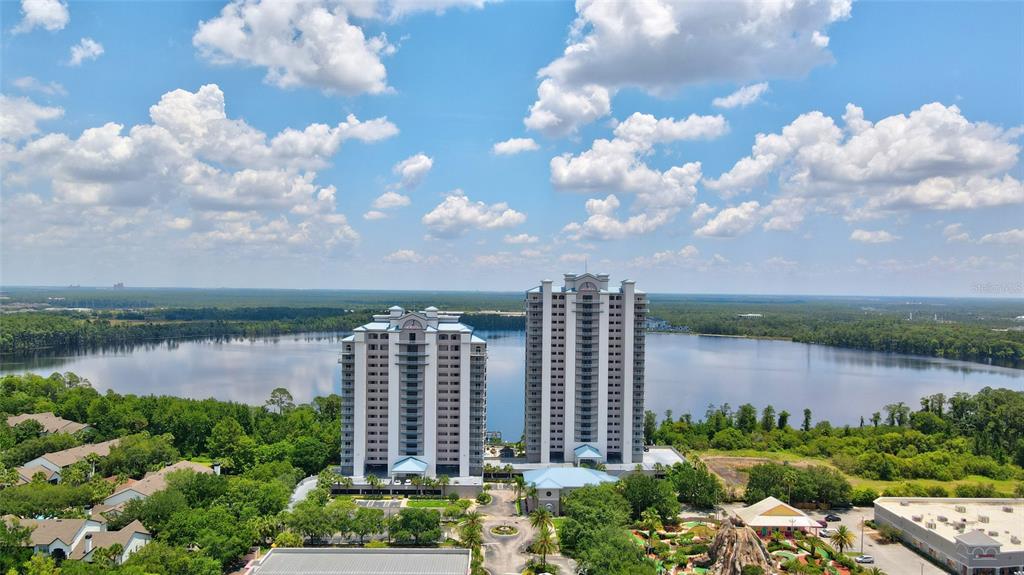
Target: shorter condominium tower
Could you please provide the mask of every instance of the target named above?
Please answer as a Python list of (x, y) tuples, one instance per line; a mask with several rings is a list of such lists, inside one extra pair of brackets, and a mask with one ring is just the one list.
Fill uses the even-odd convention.
[(341, 464), (342, 474), (358, 477), (373, 475), (383, 477), (430, 476), (447, 475), (453, 477), (481, 476), (483, 472), (483, 449), (486, 426), (486, 342), (473, 334), (473, 328), (459, 322), (459, 316), (440, 312), (434, 306), (415, 313), (393, 305), (387, 314), (373, 316), (373, 321), (355, 329), (353, 334), (342, 340), (341, 367), (342, 411)]
[(623, 281), (618, 289), (610, 290), (608, 274), (564, 274), (564, 285), (556, 292), (550, 279), (526, 293), (525, 441), (527, 461), (531, 463), (579, 463), (583, 461), (631, 464), (641, 462), (643, 456), (644, 367), (646, 295), (636, 290), (633, 281)]

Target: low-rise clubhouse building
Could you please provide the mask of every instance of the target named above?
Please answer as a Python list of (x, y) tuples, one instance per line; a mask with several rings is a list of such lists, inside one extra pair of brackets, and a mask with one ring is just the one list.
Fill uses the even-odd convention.
[(555, 466), (526, 471), (523, 476), (526, 485), (536, 488), (537, 507), (546, 509), (556, 515), (560, 514), (560, 498), (573, 490), (588, 485), (597, 485), (603, 483), (615, 483), (617, 478), (602, 471), (585, 467), (563, 467)]
[(821, 524), (798, 509), (774, 497), (768, 497), (758, 502), (735, 511), (736, 517), (763, 537), (768, 536), (775, 532), (780, 532), (788, 536), (797, 531), (816, 533), (821, 528)]
[(887, 525), (898, 529), (904, 542), (957, 575), (1016, 575), (1024, 570), (1024, 499), (925, 498), (903, 497), (882, 497), (874, 501), (874, 520), (880, 525)]

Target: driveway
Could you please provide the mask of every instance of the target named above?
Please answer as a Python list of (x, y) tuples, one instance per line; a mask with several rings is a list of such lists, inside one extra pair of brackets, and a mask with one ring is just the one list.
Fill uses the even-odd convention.
[[(476, 509), (485, 515), (483, 538), (484, 566), (493, 575), (519, 575), (532, 555), (525, 550), (532, 541), (535, 533), (526, 517), (519, 517), (515, 515), (514, 495), (512, 489), (491, 489), (492, 502)], [(570, 575), (575, 572), (575, 561), (557, 554), (548, 556), (548, 562), (557, 565), (562, 575)], [(491, 534), (490, 529), (499, 525), (510, 525), (518, 528), (518, 534), (511, 536), (499, 536)]]
[(300, 481), (296, 486), (290, 499), (288, 506), (288, 510), (292, 510), (296, 504), (304, 500), (312, 490), (316, 487), (318, 478), (315, 476), (310, 476)]

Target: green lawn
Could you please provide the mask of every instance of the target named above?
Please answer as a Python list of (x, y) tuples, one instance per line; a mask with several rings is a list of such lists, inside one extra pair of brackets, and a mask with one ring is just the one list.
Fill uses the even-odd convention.
[(416, 508), (427, 508), (446, 507), (450, 504), (448, 500), (436, 499), (410, 499), (407, 503), (407, 507)]
[[(868, 479), (843, 473), (853, 487), (870, 487), (881, 493), (889, 487), (908, 482), (926, 487), (935, 486), (942, 486), (952, 494), (953, 489), (959, 484), (993, 484), (996, 490), (1006, 496), (1011, 497), (1018, 482), (1014, 480), (997, 480), (976, 475), (972, 475), (960, 480), (944, 481), (929, 479), (905, 479), (890, 481)], [(777, 462), (804, 463), (810, 465), (819, 465), (836, 468), (831, 462), (826, 459), (804, 456), (786, 452), (764, 451), (749, 449), (730, 451), (711, 449), (698, 452), (698, 456), (718, 456), (766, 459)]]

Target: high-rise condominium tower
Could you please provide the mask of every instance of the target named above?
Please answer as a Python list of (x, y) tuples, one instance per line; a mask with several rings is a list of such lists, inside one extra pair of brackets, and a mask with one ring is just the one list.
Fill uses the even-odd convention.
[(527, 460), (531, 463), (597, 461), (615, 463), (637, 463), (643, 460), (644, 330), (647, 307), (646, 295), (636, 290), (634, 281), (622, 281), (618, 290), (609, 290), (609, 275), (584, 273), (579, 275), (565, 274), (562, 290), (556, 292), (548, 279), (526, 293), (526, 318), (525, 433)]
[(432, 306), (418, 312), (408, 312), (395, 305), (384, 315), (375, 315), (372, 322), (355, 329), (353, 334), (342, 340), (342, 418), (341, 465), (343, 474), (360, 477), (370, 474), (381, 476), (480, 476), (483, 471), (483, 447), (486, 424), (486, 342), (473, 334), (473, 328), (459, 322), (459, 316), (442, 313)]

